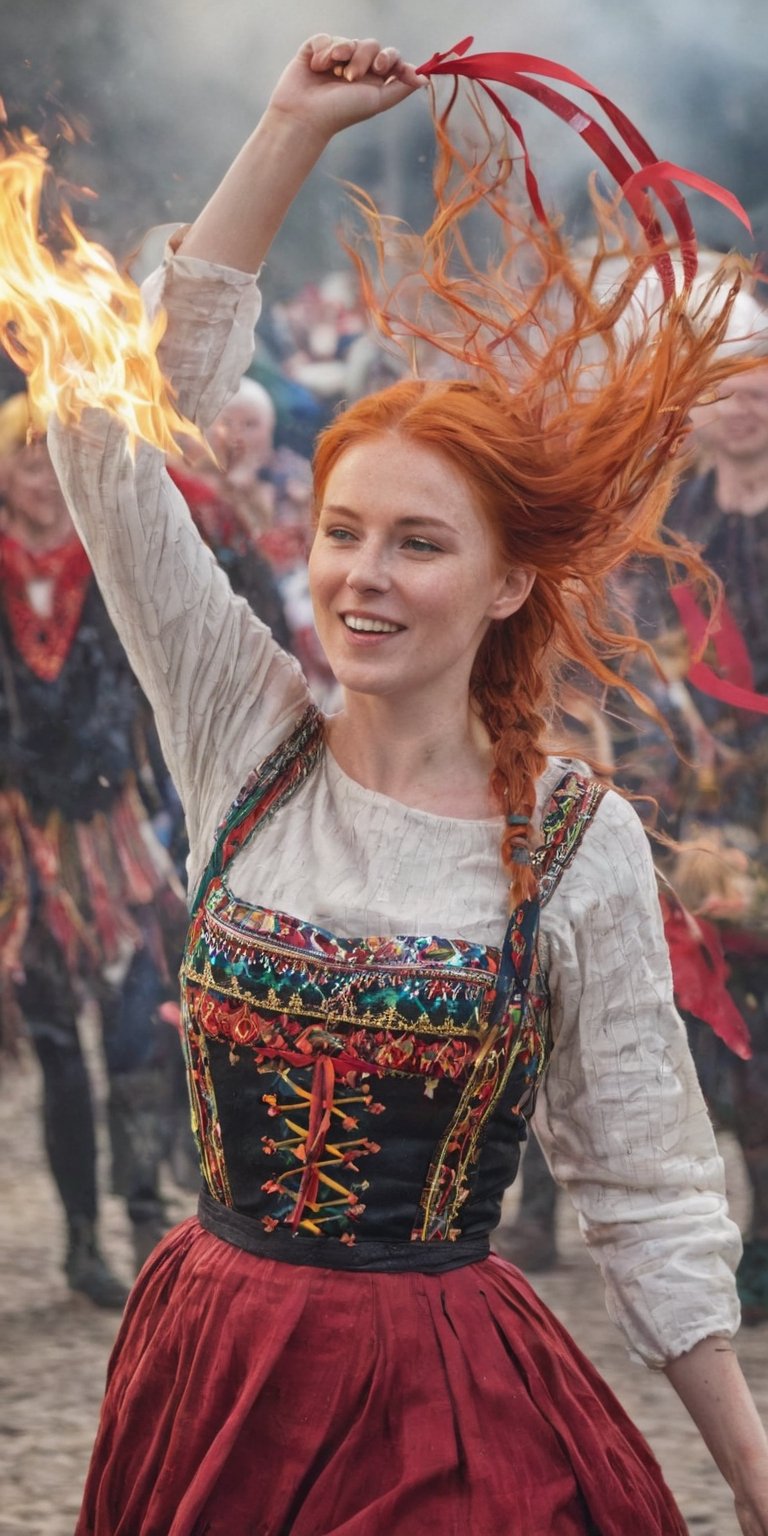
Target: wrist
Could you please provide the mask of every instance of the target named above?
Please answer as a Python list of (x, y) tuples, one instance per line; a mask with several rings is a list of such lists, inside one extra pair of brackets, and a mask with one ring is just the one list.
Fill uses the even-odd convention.
[(745, 1498), (753, 1494), (756, 1487), (760, 1487), (768, 1498), (768, 1445), (763, 1437), (754, 1436), (733, 1448), (723, 1469), (723, 1474), (736, 1498)]
[(300, 112), (269, 102), (257, 128), (258, 135), (274, 140), (277, 147), (294, 153), (298, 151), (317, 160), (334, 136), (333, 131), (318, 125), (309, 115), (303, 116)]

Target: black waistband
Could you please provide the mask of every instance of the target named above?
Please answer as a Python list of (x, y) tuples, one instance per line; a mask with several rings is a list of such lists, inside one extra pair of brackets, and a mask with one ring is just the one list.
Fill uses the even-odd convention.
[(202, 1227), (217, 1237), (245, 1251), (261, 1257), (298, 1265), (365, 1272), (404, 1272), (441, 1273), (482, 1261), (490, 1252), (488, 1236), (451, 1242), (425, 1243), (416, 1241), (391, 1243), (363, 1240), (348, 1244), (332, 1238), (313, 1238), (301, 1233), (294, 1235), (286, 1229), (279, 1228), (267, 1234), (258, 1220), (228, 1208), (204, 1190), (199, 1196), (198, 1219)]

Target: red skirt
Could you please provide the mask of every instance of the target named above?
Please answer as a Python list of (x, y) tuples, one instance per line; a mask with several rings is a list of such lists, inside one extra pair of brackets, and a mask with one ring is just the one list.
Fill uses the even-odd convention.
[(203, 1231), (194, 1217), (173, 1230), (153, 1254), (132, 1293), (109, 1368), (107, 1390), (76, 1536), (471, 1536), (685, 1536), (686, 1527), (649, 1448), (599, 1375), (514, 1267), (495, 1257), (441, 1275), (353, 1273), (295, 1266), (254, 1257)]

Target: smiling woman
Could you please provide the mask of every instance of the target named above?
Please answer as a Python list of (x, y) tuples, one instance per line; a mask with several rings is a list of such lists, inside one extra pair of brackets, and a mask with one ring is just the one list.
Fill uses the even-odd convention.
[[(601, 606), (606, 576), (631, 552), (672, 554), (658, 533), (675, 472), (671, 460), (690, 406), (737, 367), (719, 353), (731, 299), (705, 321), (673, 295), (631, 345), (622, 327), (648, 258), (607, 298), (571, 253), (555, 225), (509, 221), (505, 154), (470, 164), (453, 149), (441, 118), (429, 271), (417, 260), (422, 320), (432, 295), (454, 319), (434, 332), (457, 366), (454, 382), (405, 381), (341, 414), (318, 443), (311, 581), (319, 631), (344, 693), (339, 714), (322, 719), (297, 668), (240, 601), (197, 536), (157, 449), (141, 442), (132, 461), (120, 421), (93, 410), (79, 428), (51, 432), (58, 471), (132, 662), (152, 704), (188, 819), (192, 904), (181, 980), (190, 1093), (205, 1185), (198, 1213), (161, 1243), (136, 1284), (115, 1351), (77, 1536), (264, 1532), (264, 1536), (497, 1536), (683, 1536), (684, 1523), (644, 1440), (518, 1270), (488, 1252), (531, 1114), (556, 1177), (568, 1187), (605, 1278), (608, 1306), (636, 1356), (668, 1372), (732, 1485), (745, 1536), (768, 1536), (768, 1445), (728, 1341), (739, 1321), (733, 1274), (740, 1238), (727, 1213), (720, 1162), (677, 1012), (650, 857), (639, 819), (617, 794), (543, 748), (559, 665), (578, 662), (604, 680), (619, 642)], [(264, 119), (192, 229), (181, 235), (146, 297), (169, 315), (160, 355), (180, 410), (206, 428), (245, 367), (258, 300), (253, 277), (296, 190), (334, 132), (404, 101), (422, 82), (394, 48), (320, 35), (307, 42), (279, 80)], [(456, 278), (462, 207), (485, 200), (525, 266)]]
[[(349, 693), (374, 701), (380, 723), (376, 733), (392, 746), (386, 760), (362, 744), (370, 738), (348, 731), (349, 712), (328, 725), (334, 754), (352, 776), (407, 803), (450, 814), (492, 816), (501, 810), (489, 787), (489, 754), (480, 745), (469, 684), (476, 656), (490, 625), (508, 619), (526, 600), (534, 573), (505, 566), (487, 519), (483, 517), (470, 484), (440, 452), (395, 428), (352, 443), (327, 467), (334, 437), (350, 429), (341, 422), (320, 447), (316, 464), (316, 488), (319, 504), (317, 532), (310, 558), (310, 577), (319, 635), (338, 680)], [(413, 753), (402, 748), (409, 736), (430, 764), (422, 787)], [(395, 416), (404, 390), (397, 386), (386, 397)]]

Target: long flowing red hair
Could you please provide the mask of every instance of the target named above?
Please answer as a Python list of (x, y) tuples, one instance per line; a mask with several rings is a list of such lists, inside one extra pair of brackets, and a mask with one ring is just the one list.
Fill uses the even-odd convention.
[[(685, 462), (680, 453), (690, 410), (745, 366), (744, 354), (724, 346), (744, 264), (733, 258), (715, 273), (705, 290), (662, 300), (649, 254), (639, 249), (616, 210), (592, 189), (596, 234), (587, 251), (570, 243), (559, 222), (537, 223), (521, 204), (513, 161), (474, 103), (481, 145), (465, 155), (448, 129), (456, 93), (436, 120), (435, 209), (429, 228), (420, 236), (381, 216), (364, 192), (352, 191), (366, 224), (370, 244), (350, 246), (367, 304), (382, 335), (407, 351), (413, 364), (437, 377), (410, 377), (345, 409), (320, 436), (313, 465), (317, 505), (336, 462), (355, 443), (389, 433), (438, 451), (457, 470), (494, 533), (502, 561), (536, 573), (530, 596), (514, 617), (491, 625), (474, 660), (470, 691), (493, 744), (492, 790), (500, 811), (531, 818), (546, 757), (545, 742), (563, 675), (581, 672), (609, 688), (630, 686), (617, 677), (616, 659), (643, 644), (612, 615), (606, 589), (611, 573), (634, 557), (662, 559), (670, 572), (682, 565), (712, 603), (718, 586), (691, 546), (665, 532), (663, 518)], [(513, 905), (536, 891), (532, 871), (512, 856), (528, 834), (525, 827), (507, 826), (501, 843)], [(486, 242), (492, 214), (497, 256), (479, 265), (472, 249)]]

